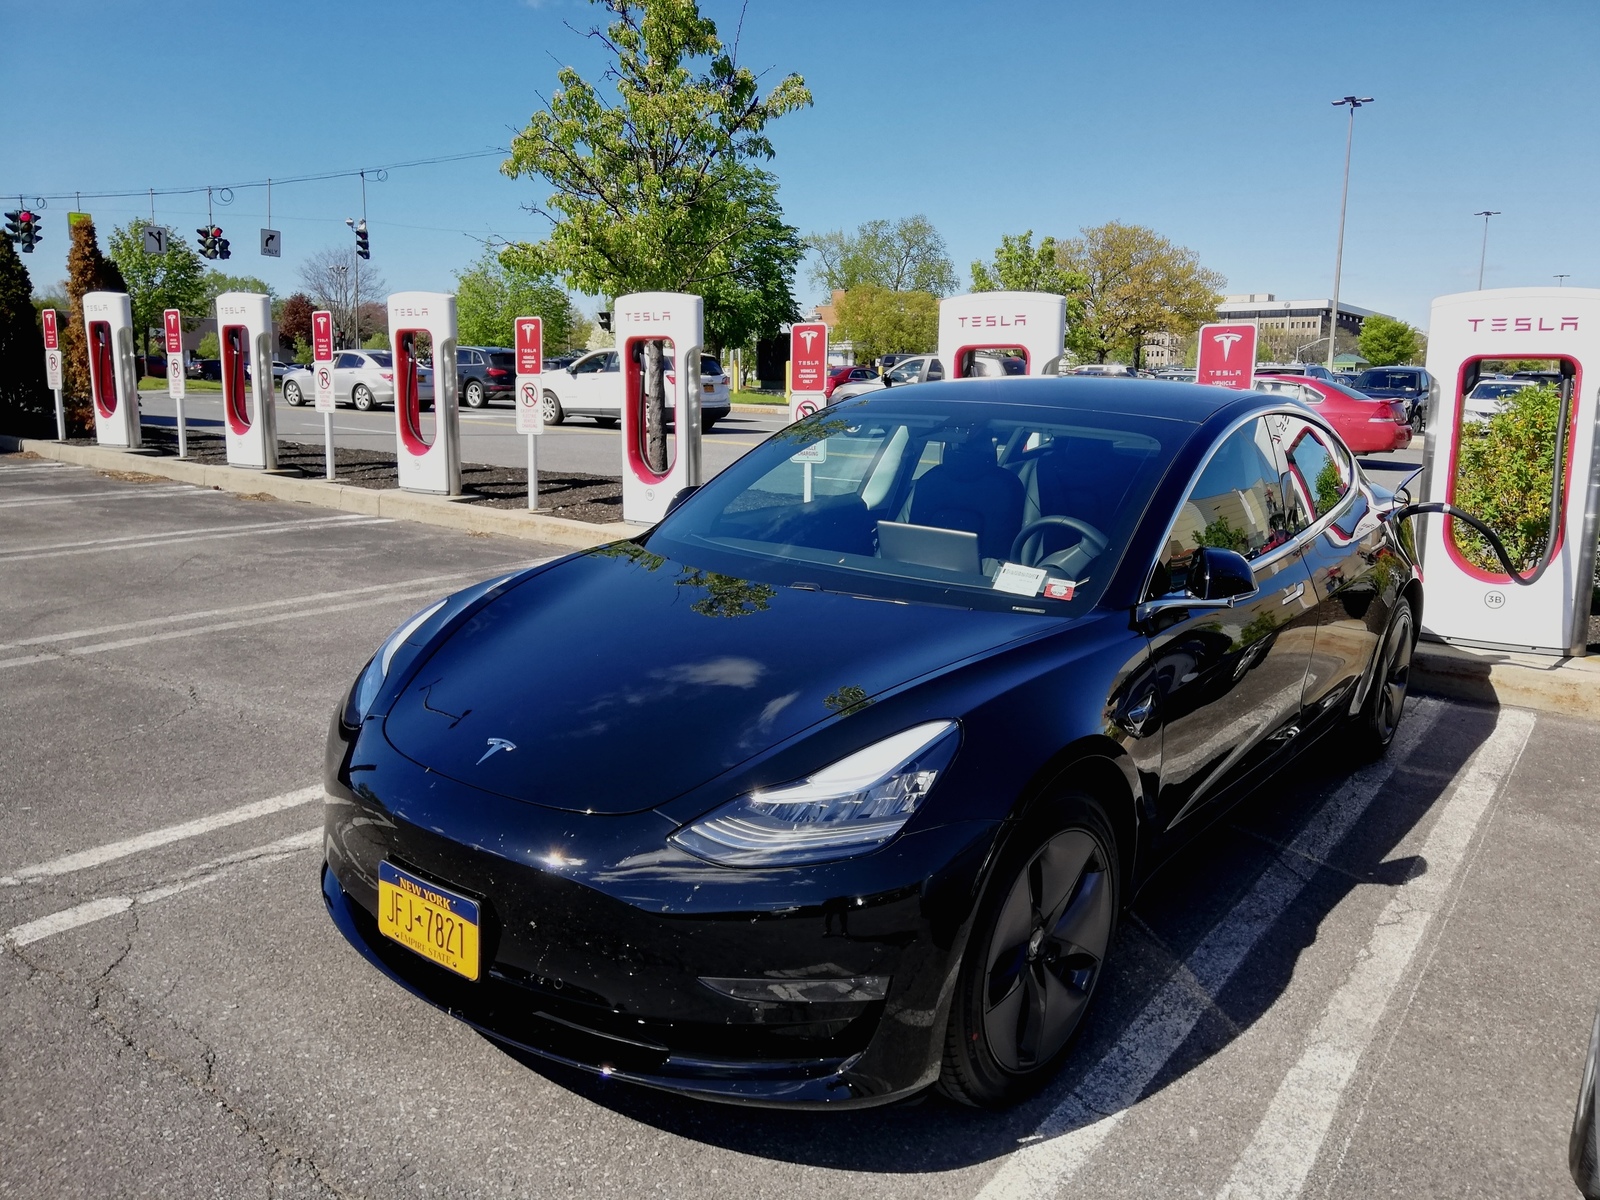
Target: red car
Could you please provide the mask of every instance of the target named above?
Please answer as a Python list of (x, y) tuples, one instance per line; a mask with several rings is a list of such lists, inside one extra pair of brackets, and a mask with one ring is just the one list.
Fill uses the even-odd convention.
[(853, 365), (830, 368), (824, 390), (825, 398), (831, 398), (836, 387), (843, 383), (866, 381), (877, 378), (877, 372), (868, 366)]
[(1413, 437), (1404, 402), (1370, 398), (1340, 383), (1311, 377), (1267, 374), (1255, 376), (1255, 390), (1290, 396), (1313, 408), (1331, 424), (1355, 453), (1391, 452), (1408, 448)]

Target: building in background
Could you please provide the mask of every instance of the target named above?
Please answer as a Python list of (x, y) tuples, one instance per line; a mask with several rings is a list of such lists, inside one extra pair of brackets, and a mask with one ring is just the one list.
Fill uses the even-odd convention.
[[(1222, 321), (1254, 321), (1260, 330), (1281, 330), (1301, 337), (1304, 344), (1329, 337), (1333, 303), (1328, 299), (1278, 300), (1271, 292), (1226, 296), (1217, 309), (1217, 320)], [(1359, 334), (1366, 318), (1380, 314), (1340, 301), (1338, 317), (1338, 333), (1353, 338)]]
[(1165, 332), (1147, 332), (1143, 338), (1140, 361), (1146, 369), (1154, 370), (1183, 365), (1186, 351), (1185, 339), (1179, 335)]

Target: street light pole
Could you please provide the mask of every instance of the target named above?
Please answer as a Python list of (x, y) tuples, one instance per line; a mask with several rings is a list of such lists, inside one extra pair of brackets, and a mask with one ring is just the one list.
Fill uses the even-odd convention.
[(1480, 257), (1480, 268), (1478, 280), (1478, 289), (1482, 291), (1486, 258), (1487, 237), (1490, 218), (1495, 215), (1503, 215), (1498, 211), (1491, 211), (1485, 210), (1472, 215), (1484, 217), (1484, 227)]
[(1570, 276), (1570, 274), (1562, 273), (1564, 274), (1558, 274), (1554, 276), (1558, 281), (1558, 287), (1564, 287), (1564, 280)]
[(1373, 102), (1373, 98), (1350, 95), (1331, 103), (1335, 106), (1349, 106), (1349, 116), (1341, 205), (1334, 280), (1327, 366), (1329, 370), (1333, 370), (1338, 326), (1338, 312), (1342, 265), (1342, 254), (1345, 226), (1350, 162), (1353, 137), (1353, 123), (1355, 110), (1365, 104)]

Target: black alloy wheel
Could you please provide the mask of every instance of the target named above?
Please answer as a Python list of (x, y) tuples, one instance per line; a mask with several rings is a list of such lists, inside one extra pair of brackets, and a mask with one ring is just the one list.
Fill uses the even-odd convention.
[(1374, 673), (1367, 698), (1358, 717), (1358, 734), (1364, 749), (1374, 756), (1382, 754), (1393, 740), (1403, 716), (1415, 640), (1414, 621), (1409, 601), (1402, 597), (1397, 601), (1384, 637), (1379, 645), (1374, 664)]
[(358, 411), (365, 412), (373, 410), (376, 406), (375, 400), (370, 389), (365, 384), (358, 384), (352, 391), (352, 401), (354, 406)]
[(487, 402), (487, 396), (483, 384), (478, 380), (474, 379), (467, 382), (463, 391), (463, 400), (468, 407), (476, 409), (486, 406)]
[(304, 397), (297, 383), (293, 381), (286, 381), (283, 386), (283, 395), (286, 403), (291, 406), (298, 407), (304, 403)]
[(1025, 1098), (1052, 1078), (1081, 1027), (1103, 967), (1116, 922), (1121, 874), (1109, 827), (1098, 805), (1087, 796), (1071, 796), (1053, 807), (1060, 817), (1031, 835), (1020, 833), (1001, 860), (975, 926), (952, 1009), (940, 1086), (953, 1099), (979, 1107), (1000, 1107)]

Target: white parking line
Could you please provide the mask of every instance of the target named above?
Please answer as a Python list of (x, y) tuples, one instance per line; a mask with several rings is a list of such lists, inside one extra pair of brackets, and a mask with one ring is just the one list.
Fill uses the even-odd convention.
[[(278, 608), (298, 606), (379, 593), (397, 594), (411, 589), (471, 578), (486, 578), (480, 569), (298, 596), (229, 607), (183, 613), (45, 635), (0, 644), (0, 650), (52, 644), (158, 625), (167, 625)], [(506, 565), (506, 571), (515, 571), (549, 562), (549, 557)]]
[(1303, 1190), (1344, 1094), (1391, 1000), (1421, 944), (1432, 917), (1443, 907), (1481, 821), (1515, 769), (1535, 725), (1535, 714), (1525, 710), (1502, 710), (1494, 731), (1475, 754), (1465, 776), (1435, 822), (1418, 853), (1427, 868), (1395, 891), (1346, 979), (1332, 994), (1300, 1057), (1282, 1081), (1250, 1143), (1218, 1195), (1220, 1200), (1296, 1197)]
[(1020, 1148), (1012, 1153), (979, 1194), (979, 1200), (1025, 1200), (1053, 1195), (1069, 1183), (1097, 1148), (1113, 1133), (1173, 1053), (1182, 1045), (1202, 1015), (1211, 1009), (1216, 996), (1316, 874), (1325, 858), (1348, 834), (1389, 779), (1432, 732), (1443, 712), (1443, 703), (1427, 699), (1414, 705), (1385, 758), (1356, 770), (1322, 806), (1221, 921), (1204, 937), (1173, 975), (1122, 1032), (1114, 1046), (1084, 1074), (1076, 1086), (1062, 1098)]
[(131, 499), (157, 497), (169, 498), (181, 494), (212, 497), (224, 494), (207, 488), (185, 485), (155, 487), (144, 485), (132, 485), (120, 489), (94, 492), (74, 493), (54, 493), (27, 495), (0, 500), (0, 508), (7, 508), (67, 504), (89, 499)]
[(12, 927), (0, 936), (0, 943), (20, 948), (48, 937), (90, 924), (193, 889), (224, 877), (235, 866), (275, 862), (320, 844), (323, 830), (318, 827), (218, 859), (197, 868), (182, 880), (150, 888), (132, 895), (104, 897)]
[(347, 611), (384, 604), (392, 601), (430, 598), (437, 595), (437, 587), (421, 588), (397, 588), (375, 596), (343, 603), (309, 607), (286, 613), (267, 614), (236, 620), (196, 626), (76, 647), (66, 647), (47, 653), (9, 659), (0, 659), (0, 670), (109, 652), (164, 641), (194, 637), (203, 634), (222, 632)]
[(68, 544), (55, 548), (40, 547), (4, 553), (0, 560), (0, 567), (28, 560), (110, 551), (131, 550), (255, 535), (266, 535), (327, 526), (365, 526), (394, 523), (394, 518), (371, 517), (361, 514), (344, 514), (340, 516), (243, 525), (209, 527), (219, 532), (177, 531), (166, 533), (139, 535)]
[(324, 793), (321, 785), (312, 785), (262, 800), (251, 802), (198, 819), (150, 831), (133, 837), (20, 868), (0, 878), (0, 887), (12, 887), (33, 880), (57, 877), (100, 866), (113, 861), (209, 833), (225, 827), (269, 815), (321, 799)]

